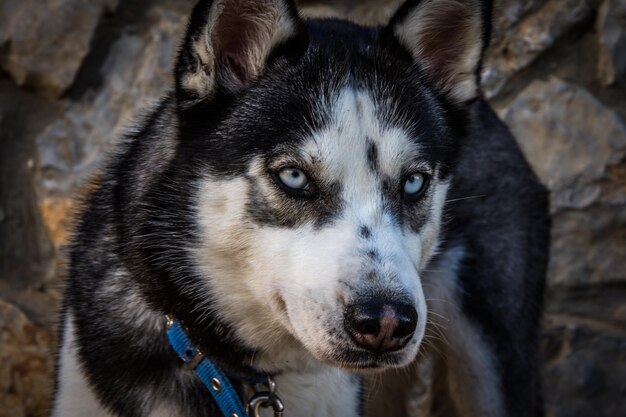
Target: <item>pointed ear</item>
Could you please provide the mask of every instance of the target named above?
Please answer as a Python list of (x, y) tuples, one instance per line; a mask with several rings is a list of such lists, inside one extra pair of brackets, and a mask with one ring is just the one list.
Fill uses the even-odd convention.
[(483, 0), (408, 0), (397, 12), (385, 30), (386, 36), (393, 36), (410, 54), (417, 65), (438, 91), (442, 93), (455, 103), (462, 103), (477, 97), (479, 93), (479, 84), (480, 70), (483, 53), (487, 45), (491, 26), (491, 1)]
[(175, 73), (177, 90), (184, 100), (201, 100), (210, 99), (218, 88), (234, 93), (248, 86), (262, 71), (265, 63), (273, 48), (283, 43), (298, 32), (301, 22), (292, 0), (200, 0), (194, 9), (188, 27), (186, 36), (178, 57)]

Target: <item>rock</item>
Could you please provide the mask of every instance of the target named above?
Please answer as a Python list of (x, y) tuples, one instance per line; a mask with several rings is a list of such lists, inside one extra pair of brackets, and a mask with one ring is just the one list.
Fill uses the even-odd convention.
[(619, 329), (626, 329), (626, 294), (626, 286), (617, 282), (608, 282), (603, 285), (596, 283), (566, 287), (553, 285), (548, 290), (546, 298), (546, 314), (553, 316), (578, 317), (604, 324), (608, 327)]
[(548, 278), (550, 287), (573, 287), (594, 284), (626, 283), (626, 233), (626, 211), (622, 210), (626, 202), (626, 164), (626, 126), (617, 113), (606, 107), (585, 90), (552, 77), (549, 81), (536, 81), (530, 85), (502, 112), (502, 116), (512, 130), (529, 162), (541, 180), (551, 190), (551, 208), (553, 212), (552, 242)]
[[(39, 194), (42, 199), (53, 197), (60, 201), (70, 195), (93, 174), (95, 168), (106, 153), (141, 112), (145, 113), (150, 106), (172, 86), (171, 73), (177, 45), (183, 33), (187, 16), (166, 8), (156, 7), (149, 11), (149, 28), (145, 33), (124, 34), (113, 44), (101, 69), (104, 81), (101, 90), (90, 91), (79, 101), (68, 105), (63, 115), (47, 127), (37, 139), (40, 167), (40, 185)], [(54, 224), (67, 225), (66, 220), (55, 215)], [(40, 206), (44, 208), (44, 217), (50, 200), (42, 200)], [(58, 230), (61, 241), (64, 230)]]
[(48, 332), (36, 326), (18, 309), (12, 305), (0, 300), (0, 405), (0, 417), (43, 417), (48, 415), (53, 383), (52, 382), (53, 363), (52, 338)]
[(547, 317), (542, 344), (545, 363), (543, 375), (546, 416), (575, 417), (610, 417), (626, 415), (626, 402), (622, 400), (626, 397), (626, 339), (623, 329), (614, 329), (598, 324), (579, 322), (566, 317)]
[(616, 82), (626, 87), (626, 3), (622, 0), (605, 0), (598, 13), (597, 28), (599, 35), (600, 48), (599, 53), (598, 71), (599, 77), (604, 85), (610, 85)]
[(339, 17), (353, 21), (361, 24), (374, 25), (383, 25), (387, 23), (403, 1), (401, 0), (337, 0), (317, 1), (303, 0), (298, 2), (300, 10), (304, 16), (312, 18)]
[(567, 210), (556, 214), (553, 218), (551, 252), (548, 273), (548, 282), (551, 287), (581, 287), (586, 288), (591, 298), (590, 284), (626, 284), (626, 221), (626, 210), (621, 206), (614, 207), (595, 205), (585, 210)]
[(581, 209), (599, 201), (617, 205), (626, 203), (626, 196), (622, 174), (626, 156), (626, 125), (617, 113), (606, 107), (585, 90), (552, 77), (549, 81), (534, 81), (500, 114), (515, 135), (526, 157), (542, 181), (550, 189), (552, 210), (556, 212), (563, 209)]
[(301, 15), (307, 18), (320, 18), (337, 17), (342, 15), (341, 11), (337, 7), (330, 4), (320, 4), (302, 1), (298, 8), (301, 14)]
[(492, 44), (497, 44), (504, 40), (521, 20), (530, 14), (536, 12), (539, 8), (545, 4), (545, 0), (531, 0), (523, 2), (516, 0), (495, 0), (494, 3), (492, 37)]
[(59, 97), (72, 83), (76, 74), (89, 50), (91, 40), (103, 12), (113, 10), (117, 4), (117, 0), (6, 0), (0, 3), (0, 66), (9, 73), (18, 84), (30, 87), (47, 97)]
[[(556, 41), (576, 26), (592, 17), (596, 4), (596, 0), (550, 0), (546, 2), (535, 1), (518, 4), (512, 0), (505, 0), (495, 3), (497, 16), (501, 10), (504, 17), (499, 17), (496, 21), (495, 36), (491, 45), (485, 56), (485, 63), (482, 78), (483, 89), (487, 98), (493, 98), (500, 92), (506, 83), (513, 75), (532, 64), (540, 55), (554, 45)], [(542, 8), (536, 8), (543, 2)]]
[(1, 297), (6, 298), (3, 285), (18, 291), (50, 281), (54, 275), (56, 255), (47, 234), (46, 227), (37, 209), (37, 197), (34, 190), (36, 151), (35, 138), (40, 131), (58, 115), (57, 109), (46, 100), (18, 89), (10, 79), (0, 79), (0, 204), (3, 218), (0, 222), (0, 291)]
[(58, 197), (48, 197), (42, 199), (38, 202), (40, 211), (42, 218), (48, 229), (50, 238), (56, 248), (62, 247), (67, 241), (69, 234), (70, 225), (69, 224), (68, 213), (71, 213), (75, 202), (72, 198)]

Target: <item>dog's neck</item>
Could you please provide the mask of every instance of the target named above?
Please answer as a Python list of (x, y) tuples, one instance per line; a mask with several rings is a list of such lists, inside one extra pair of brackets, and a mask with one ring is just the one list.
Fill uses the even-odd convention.
[[(210, 343), (205, 335), (202, 339), (207, 352), (224, 352), (230, 348), (234, 355), (225, 358), (212, 355), (207, 356), (212, 362), (225, 366), (224, 370), (231, 378), (235, 377), (234, 383), (240, 386), (244, 403), (255, 394), (248, 378), (255, 378), (264, 373), (273, 373), (277, 386), (277, 393), (285, 405), (285, 413), (301, 417), (316, 417), (323, 410), (324, 415), (331, 417), (355, 417), (362, 414), (362, 382), (360, 377), (329, 365), (323, 364), (316, 360), (298, 343), (294, 341), (287, 341), (287, 346), (277, 343), (275, 352), (255, 352), (250, 358), (244, 350), (236, 350), (232, 340), (212, 337)], [(214, 336), (218, 335), (222, 327), (214, 327), (211, 332)], [(237, 363), (232, 359), (236, 357), (245, 358), (246, 362)]]
[[(247, 381), (255, 378), (264, 373), (273, 375), (277, 385), (277, 393), (285, 404), (285, 414), (301, 417), (316, 417), (321, 414), (331, 417), (355, 417), (361, 414), (362, 400), (362, 385), (359, 377), (332, 366), (320, 363), (295, 338), (288, 336), (277, 339), (270, 350), (257, 350), (248, 348), (239, 340), (231, 327), (213, 313), (193, 307), (192, 299), (178, 304), (175, 314), (178, 319), (187, 326), (189, 337), (206, 356), (225, 373), (235, 377), (234, 384), (239, 387), (244, 403), (253, 395), (252, 387)], [(146, 334), (160, 333), (164, 344), (167, 344), (165, 313), (172, 313), (164, 303), (158, 309), (143, 296), (142, 309), (150, 318)], [(179, 372), (192, 372), (183, 367)], [(128, 306), (119, 305), (122, 310)], [(136, 303), (133, 308), (139, 307)]]

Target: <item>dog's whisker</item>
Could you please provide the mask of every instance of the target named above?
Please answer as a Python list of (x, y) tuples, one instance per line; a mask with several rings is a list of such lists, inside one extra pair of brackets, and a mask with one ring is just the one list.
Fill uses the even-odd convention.
[(482, 198), (487, 197), (486, 193), (482, 195), (475, 195), (464, 197), (457, 198), (446, 200), (446, 203), (454, 202), (459, 201), (471, 199)]
[(451, 320), (444, 316), (443, 315), (431, 310), (428, 311), (429, 314), (442, 319), (448, 322)]

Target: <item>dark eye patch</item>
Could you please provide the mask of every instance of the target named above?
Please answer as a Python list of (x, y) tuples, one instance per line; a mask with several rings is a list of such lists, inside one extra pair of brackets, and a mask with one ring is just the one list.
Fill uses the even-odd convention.
[(403, 193), (404, 181), (386, 176), (383, 179), (383, 194), (385, 211), (390, 214), (399, 226), (406, 226), (415, 232), (419, 232), (430, 217), (432, 208), (432, 201), (433, 187), (429, 186), (416, 202), (407, 202)]
[(253, 222), (265, 226), (285, 228), (296, 228), (307, 223), (313, 224), (315, 228), (320, 228), (331, 223), (340, 214), (344, 204), (341, 195), (341, 187), (340, 183), (319, 184), (315, 195), (307, 199), (294, 198), (285, 194), (282, 190), (277, 190), (269, 195), (263, 195), (261, 181), (268, 181), (268, 178), (247, 177), (250, 184), (247, 208), (247, 212)]

